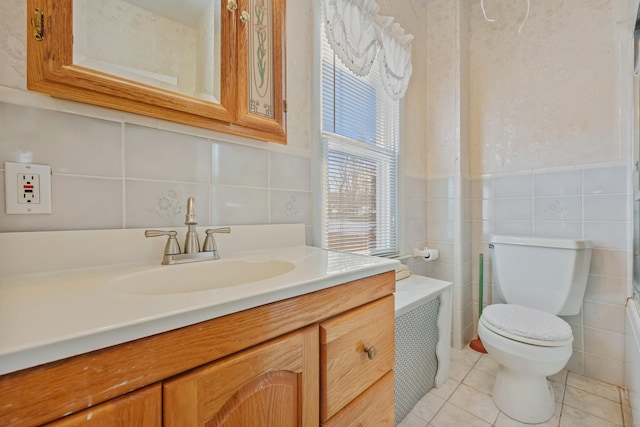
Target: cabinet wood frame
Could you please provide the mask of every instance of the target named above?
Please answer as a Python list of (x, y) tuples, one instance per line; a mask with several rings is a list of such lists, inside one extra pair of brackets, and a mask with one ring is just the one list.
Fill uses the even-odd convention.
[(162, 425), (162, 385), (158, 383), (116, 398), (96, 406), (60, 419), (46, 425), (46, 427), (127, 427), (157, 427)]
[[(72, 0), (27, 0), (27, 88), (61, 98), (96, 105), (213, 130), (271, 142), (286, 143), (284, 112), (273, 121), (259, 120), (247, 120), (245, 115), (238, 115), (238, 106), (247, 101), (238, 101), (246, 85), (238, 66), (238, 21), (239, 11), (227, 12), (225, 0), (221, 0), (221, 56), (220, 85), (221, 98), (219, 104), (155, 87), (73, 64), (73, 39)], [(274, 0), (278, 17), (277, 45), (281, 49), (273, 52), (283, 56), (274, 59), (274, 80), (284, 82), (284, 50), (285, 0)], [(33, 18), (36, 8), (44, 14), (44, 33), (40, 41), (32, 35)], [(276, 105), (284, 105), (284, 83), (274, 88), (278, 90), (274, 95)]]

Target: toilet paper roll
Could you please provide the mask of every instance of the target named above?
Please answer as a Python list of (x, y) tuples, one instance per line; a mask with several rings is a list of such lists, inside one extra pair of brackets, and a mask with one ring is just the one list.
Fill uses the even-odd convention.
[(435, 249), (426, 247), (423, 249), (414, 249), (414, 257), (420, 257), (426, 261), (432, 261), (438, 259), (439, 255), (439, 253), (438, 249)]

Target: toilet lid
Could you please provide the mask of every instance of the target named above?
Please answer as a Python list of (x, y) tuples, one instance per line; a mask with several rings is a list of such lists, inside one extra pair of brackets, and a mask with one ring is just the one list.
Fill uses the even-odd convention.
[(484, 308), (480, 321), (489, 329), (495, 333), (514, 340), (530, 344), (544, 346), (561, 346), (569, 344), (573, 341), (571, 326), (561, 318), (546, 312), (528, 307), (512, 304), (494, 304)]

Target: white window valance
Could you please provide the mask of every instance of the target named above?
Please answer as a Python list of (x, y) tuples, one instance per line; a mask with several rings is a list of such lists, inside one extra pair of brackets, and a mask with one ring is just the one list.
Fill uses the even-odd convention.
[(363, 76), (368, 74), (379, 49), (376, 31), (372, 23), (379, 9), (374, 0), (323, 0), (323, 8), (327, 38), (330, 45), (336, 54), (349, 69), (358, 76)]
[(398, 23), (392, 23), (379, 31), (379, 39), (381, 42), (380, 54), (382, 55), (379, 62), (380, 66), (380, 72), (384, 86), (390, 96), (396, 100), (403, 98), (405, 94), (412, 73), (411, 50), (411, 43), (413, 39), (413, 35), (404, 33), (404, 29)]
[(390, 17), (378, 15), (379, 7), (374, 0), (322, 0), (322, 10), (327, 40), (336, 54), (349, 70), (360, 77), (368, 74), (377, 54), (381, 53), (380, 64), (380, 70), (385, 88), (391, 98), (396, 100), (404, 97), (412, 73), (411, 50), (412, 35), (404, 33), (404, 29)]

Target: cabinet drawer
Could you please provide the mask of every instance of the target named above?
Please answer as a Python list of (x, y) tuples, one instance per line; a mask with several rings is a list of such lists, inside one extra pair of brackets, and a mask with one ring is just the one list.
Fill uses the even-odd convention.
[[(392, 295), (330, 319), (320, 324), (321, 400), (321, 421), (326, 421), (392, 369), (394, 362), (394, 300)], [(375, 354), (368, 354), (365, 349), (375, 349)], [(393, 386), (389, 391), (390, 400), (393, 400)]]
[(394, 372), (390, 371), (373, 385), (326, 422), (322, 424), (322, 427), (345, 427), (350, 426), (385, 427), (393, 427), (395, 423), (394, 388)]

